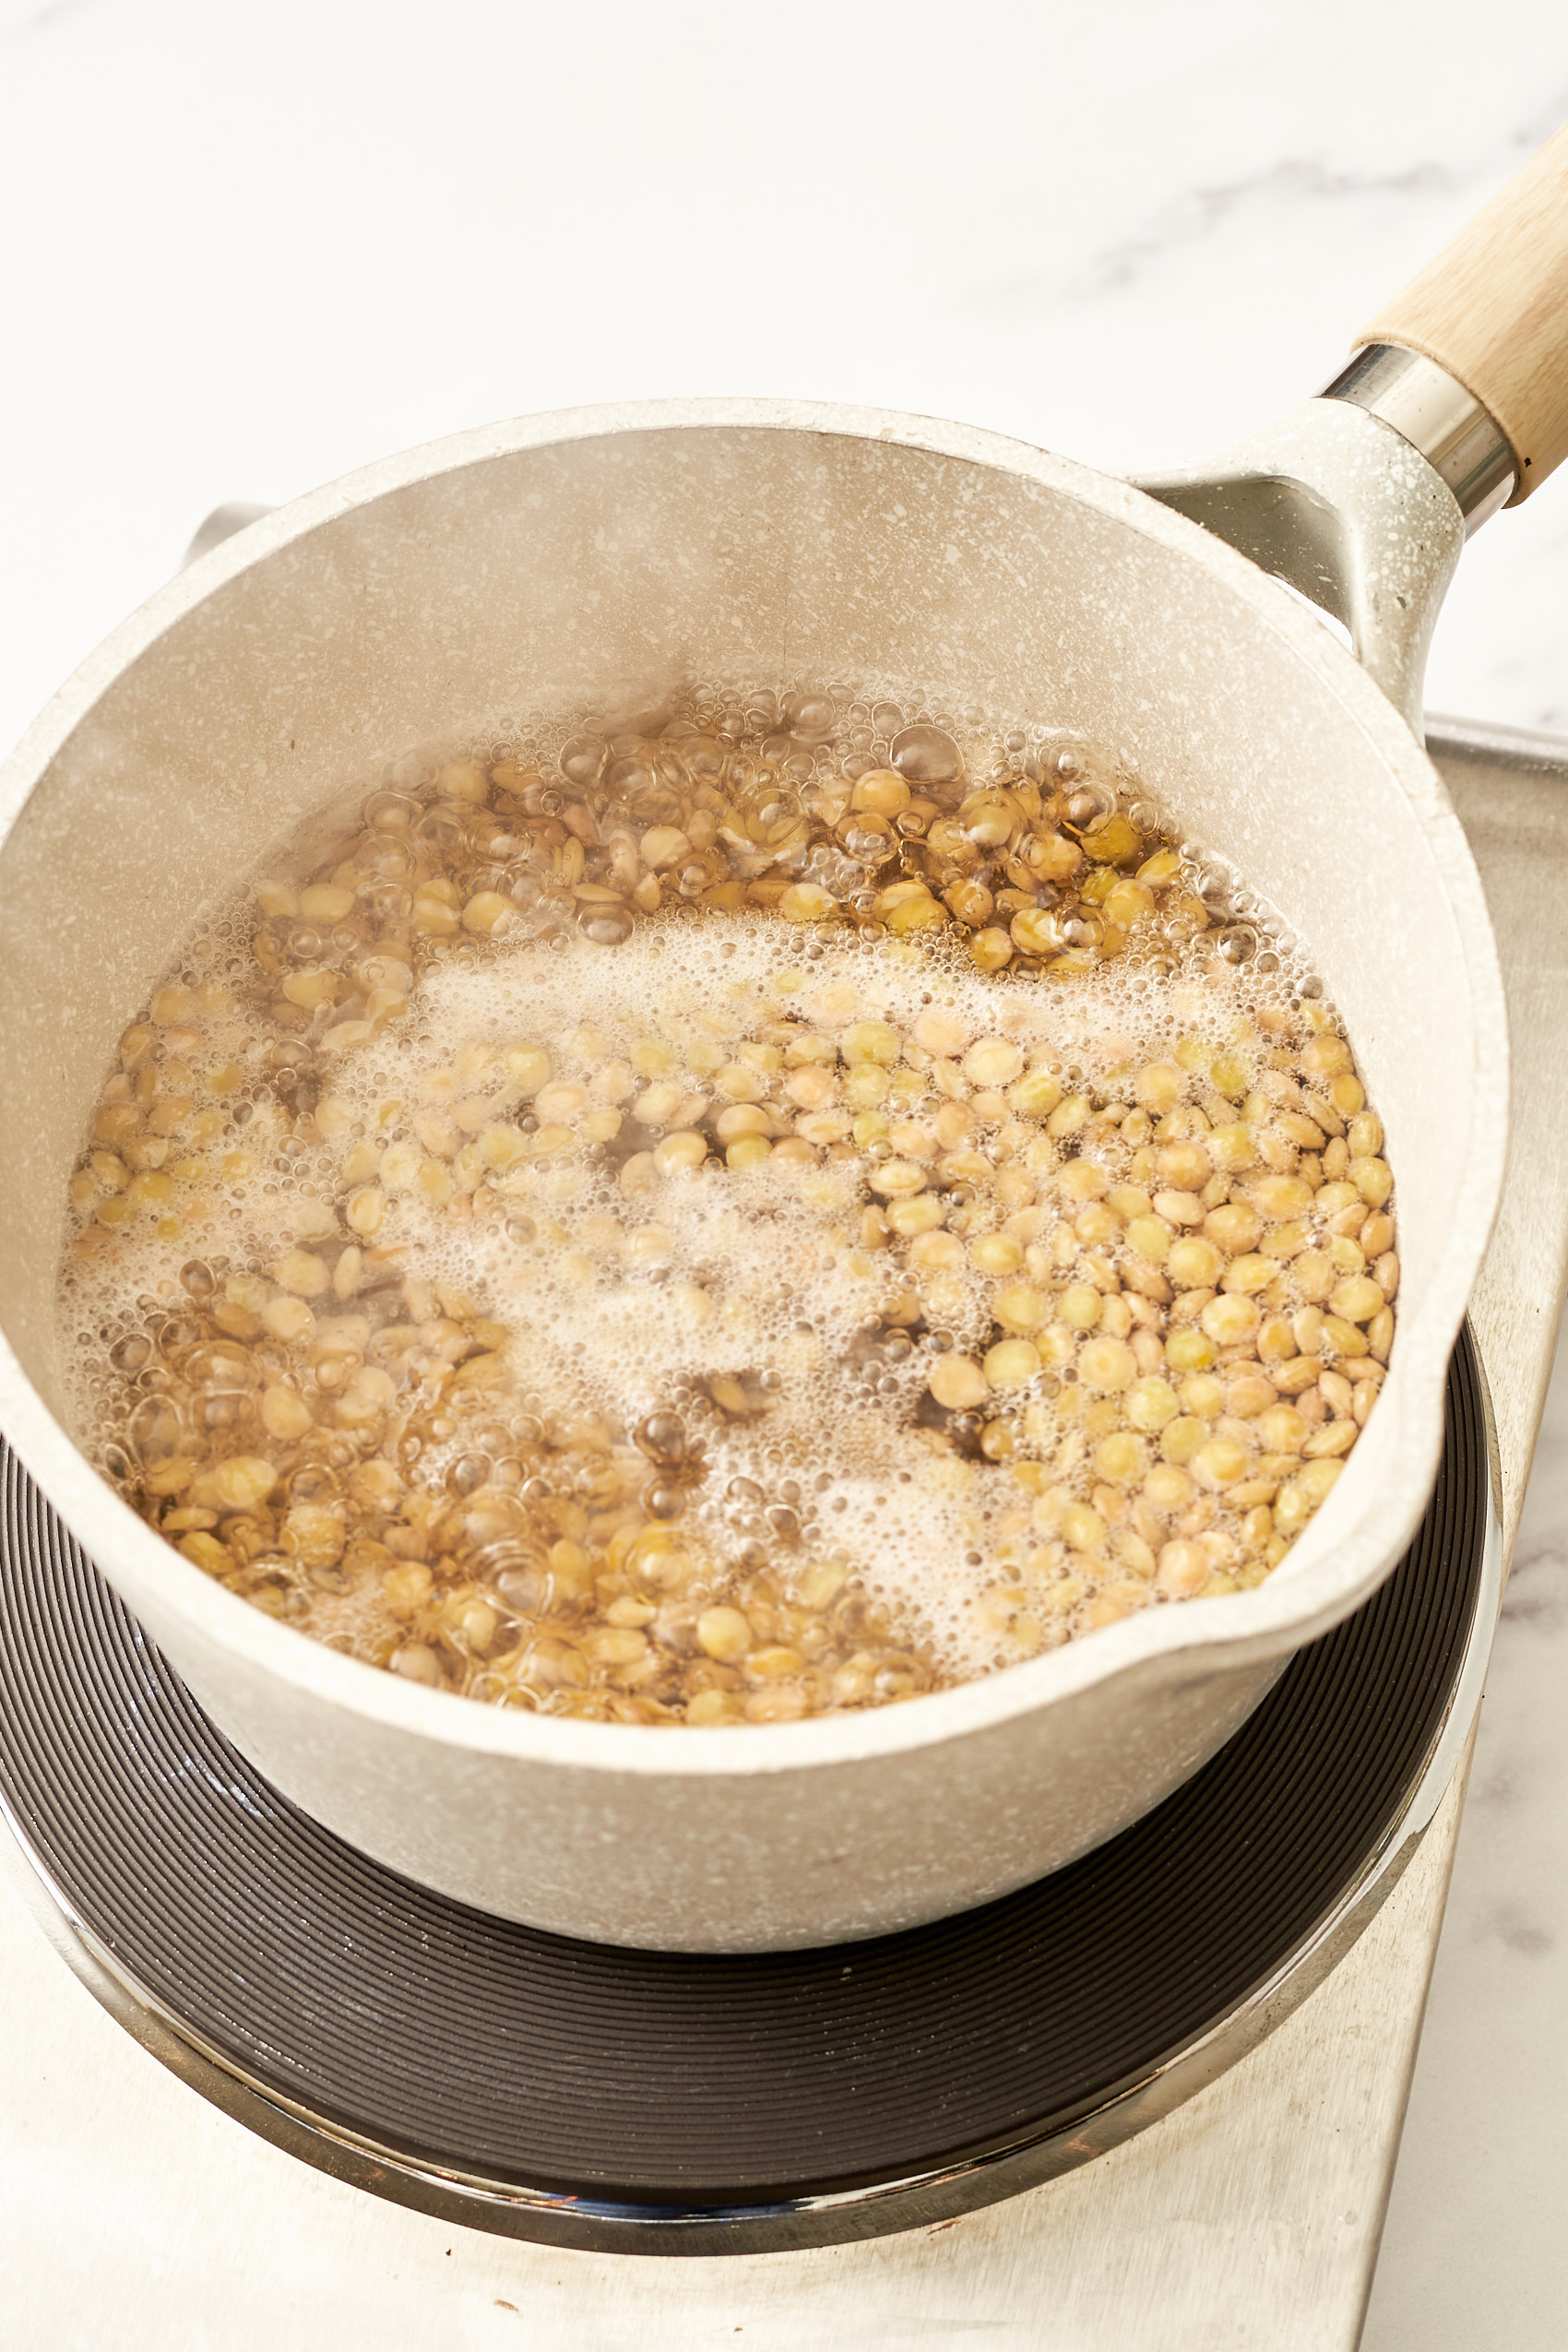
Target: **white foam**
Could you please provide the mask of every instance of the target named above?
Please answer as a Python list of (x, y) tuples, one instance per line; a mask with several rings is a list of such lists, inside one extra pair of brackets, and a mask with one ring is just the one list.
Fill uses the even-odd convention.
[[(808, 1547), (843, 1553), (902, 1619), (926, 1628), (949, 1673), (974, 1673), (998, 1661), (998, 1633), (976, 1616), (976, 1598), (1030, 1548), (1016, 1523), (1027, 1502), (1008, 1467), (959, 1461), (911, 1422), (930, 1363), (919, 1347), (881, 1369), (874, 1399), (853, 1361), (854, 1344), (901, 1286), (887, 1253), (865, 1254), (859, 1237), (869, 1162), (855, 1160), (672, 1174), (629, 1200), (614, 1162), (578, 1155), (521, 1163), (492, 1179), (502, 1210), (485, 1220), (395, 1194), (377, 1242), (397, 1247), (403, 1272), (472, 1299), (515, 1335), (518, 1384), (548, 1414), (593, 1413), (622, 1433), (681, 1392), (726, 1373), (774, 1377), (775, 1407), (758, 1420), (694, 1424), (708, 1466), (690, 1522), (722, 1558), (737, 1540), (724, 1502), (733, 1479), (751, 1479), (772, 1500), (787, 1479), (802, 1487)], [(410, 1016), (337, 1063), (330, 1091), (349, 1118), (341, 1133), (212, 1197), (201, 1250), (243, 1268), (268, 1265), (296, 1229), (344, 1198), (344, 1155), (369, 1137), (384, 1147), (410, 1139), (420, 1113), (462, 1103), (467, 1120), (513, 1121), (520, 1106), (503, 1057), (510, 1046), (545, 1046), (555, 1084), (583, 1084), (651, 1043), (669, 1050), (682, 1093), (707, 1095), (713, 1051), (730, 1060), (772, 1024), (793, 1018), (832, 1034), (853, 1019), (883, 1019), (907, 1036), (928, 1004), (962, 1025), (964, 1042), (1000, 1033), (1099, 1099), (1133, 1101), (1133, 1073), (1185, 1036), (1228, 1045), (1259, 999), (1279, 986), (1217, 963), (1158, 976), (1111, 964), (1066, 985), (980, 977), (959, 948), (793, 932), (772, 918), (719, 916), (647, 925), (619, 947), (520, 942), (428, 968)], [(192, 1246), (147, 1241), (75, 1274), (72, 1307), (85, 1364), (102, 1360), (92, 1336), (136, 1320), (137, 1297), (164, 1291)], [(956, 1347), (984, 1344), (992, 1283), (964, 1270), (946, 1283), (943, 1319)], [(1052, 1461), (1069, 1433), (1048, 1397), (1036, 1402), (1029, 1452)], [(1114, 1180), (1131, 1149), (1112, 1136), (1095, 1155)], [(272, 1034), (258, 1026), (246, 1051), (254, 1059)], [(913, 1097), (906, 1116), (934, 1108), (933, 1094)]]
[[(802, 1517), (803, 1551), (840, 1553), (956, 1676), (982, 1671), (1015, 1654), (976, 1604), (987, 1588), (1016, 1576), (1032, 1546), (1028, 1496), (1007, 1465), (961, 1460), (916, 1422), (931, 1361), (921, 1346), (885, 1354), (866, 1381), (866, 1339), (912, 1279), (903, 1250), (866, 1251), (860, 1228), (873, 1164), (865, 1157), (731, 1170), (719, 1158), (628, 1194), (621, 1181), (620, 1137), (607, 1150), (519, 1160), (487, 1176), (495, 1213), (475, 1217), (398, 1190), (375, 1240), (407, 1277), (473, 1302), (513, 1334), (514, 1408), (532, 1403), (546, 1420), (596, 1414), (618, 1440), (678, 1397), (706, 1462), (687, 1521), (719, 1560), (736, 1559), (757, 1510), (730, 1494), (738, 1479)], [(105, 1348), (181, 1298), (180, 1269), (191, 1258), (265, 1271), (294, 1238), (342, 1221), (347, 1197), (376, 1175), (345, 1178), (345, 1158), (416, 1141), (420, 1119), (441, 1111), (512, 1133), (527, 1107), (505, 1070), (508, 1047), (544, 1046), (557, 1084), (582, 1085), (628, 1116), (640, 1090), (605, 1095), (602, 1072), (650, 1044), (668, 1050), (671, 1082), (690, 1101), (709, 1095), (713, 1054), (731, 1060), (784, 1020), (836, 1034), (851, 1019), (885, 1019), (905, 1038), (929, 1007), (957, 1022), (964, 1042), (998, 1034), (1099, 1102), (1133, 1105), (1134, 1071), (1187, 1038), (1257, 1058), (1253, 1016), (1311, 984), (1301, 964), (1272, 951), (1239, 967), (1151, 928), (1162, 962), (1125, 956), (1059, 984), (1026, 972), (982, 977), (956, 933), (900, 941), (835, 928), (802, 932), (763, 916), (651, 920), (619, 946), (519, 937), (438, 951), (423, 970), (406, 1017), (328, 1062), (322, 1140), (278, 1105), (266, 1067), (279, 1033), (255, 992), (251, 906), (242, 901), (182, 958), (184, 978), (225, 983), (241, 1007), (208, 1018), (185, 1057), (199, 1076), (237, 1062), (247, 1123), (221, 1140), (250, 1163), (181, 1203), (182, 1234), (160, 1241), (151, 1221), (116, 1229), (112, 1248), (66, 1261), (62, 1311), (77, 1363), (76, 1418), (84, 1444), (98, 1454), (126, 1397)], [(959, 738), (969, 783), (1014, 773), (1027, 740), (1039, 775), (1069, 746), (1084, 774), (1126, 788), (1115, 761), (1047, 728), (1003, 734), (972, 713), (961, 722), (863, 688), (868, 757), (887, 758), (897, 721), (931, 719)], [(1082, 1499), (1091, 1488), (1080, 1433), (1048, 1377), (1028, 1397), (1028, 1454)], [(927, 1321), (958, 1348), (986, 1344), (994, 1283), (968, 1265), (949, 1270)], [(781, 707), (770, 690), (701, 688), (684, 698), (700, 725), (766, 735)], [(562, 727), (533, 714), (501, 753), (552, 776), (567, 737), (631, 724), (578, 715)], [(743, 1375), (772, 1408), (742, 1420), (704, 1406), (704, 1385)], [(908, 1054), (903, 1117), (930, 1117), (944, 1098)], [(1133, 1144), (1101, 1132), (1093, 1154), (1112, 1182), (1126, 1180)], [(826, 772), (840, 754), (825, 741), (796, 748), (792, 773)], [(419, 758), (383, 781), (422, 793), (430, 765)], [(452, 1464), (438, 1445), (422, 1456), (418, 1476), (438, 1485)], [(301, 838), (289, 869), (325, 854), (320, 826)], [(981, 1194), (969, 1235), (1008, 1213)], [(859, 725), (849, 692), (836, 689), (844, 724)], [(1056, 1215), (1046, 1170), (1039, 1199)]]

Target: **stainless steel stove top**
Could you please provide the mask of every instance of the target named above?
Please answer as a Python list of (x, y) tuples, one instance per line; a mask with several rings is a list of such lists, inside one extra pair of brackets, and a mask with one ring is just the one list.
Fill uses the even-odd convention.
[[(658, 2262), (516, 2243), (398, 2206), (316, 2169), (243, 2127), (239, 2085), (225, 2113), (192, 2095), (192, 2052), (110, 1978), (18, 1856), (0, 1898), (0, 1960), (10, 1992), (10, 2031), (0, 2043), (0, 2132), (13, 2242), (6, 2255), (10, 2340), (26, 2346), (215, 2345), (313, 2352), (328, 2345), (683, 2347), (724, 2343), (882, 2347), (968, 2342), (1070, 2352), (1260, 2346), (1280, 2352), (1354, 2346), (1372, 2275), (1459, 1816), (1483, 1642), (1440, 1755), (1360, 1900), (1304, 1963), (1324, 1979), (1303, 2001), (1301, 1975), (1273, 1989), (1247, 2020), (1257, 2045), (1215, 2081), (1193, 2069), (1193, 2095), (1123, 2144), (1001, 2204), (874, 2241), (719, 2260), (683, 2255)], [(1501, 1551), (1512, 1543), (1553, 1348), (1568, 1258), (1568, 1172), (1558, 1149), (1567, 1083), (1556, 1042), (1568, 1020), (1568, 976), (1555, 911), (1568, 880), (1568, 744), (1449, 724), (1431, 738), (1477, 852), (1494, 910), (1515, 1029), (1515, 1137), (1505, 1202), (1472, 1313), (1496, 1416)]]

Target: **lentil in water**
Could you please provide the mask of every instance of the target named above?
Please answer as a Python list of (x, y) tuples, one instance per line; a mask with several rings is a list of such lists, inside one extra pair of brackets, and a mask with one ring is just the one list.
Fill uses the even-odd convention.
[(205, 1574), (308, 1634), (429, 1686), (546, 1713), (648, 1725), (762, 1723), (885, 1704), (999, 1669), (1148, 1608), (1251, 1586), (1274, 1570), (1332, 1487), (1376, 1398), (1392, 1341), (1398, 1270), (1383, 1136), (1334, 1014), (1260, 911), (1173, 837), (1112, 760), (1061, 731), (960, 722), (903, 695), (689, 691), (616, 733), (577, 717), (375, 791), (329, 841), (315, 836), (195, 940), (123, 1039), (75, 1178), (62, 1293), (88, 1449), (138, 1512)]

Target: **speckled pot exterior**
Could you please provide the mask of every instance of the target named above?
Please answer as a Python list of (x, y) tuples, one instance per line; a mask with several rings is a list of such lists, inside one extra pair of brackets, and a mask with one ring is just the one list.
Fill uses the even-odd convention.
[[(1439, 1457), (1444, 1369), (1495, 1211), (1505, 1147), (1507, 1049), (1502, 990), (1479, 881), (1443, 788), (1402, 717), (1316, 620), (1228, 547), (1132, 488), (1017, 443), (916, 418), (792, 404), (718, 402), (597, 410), (504, 423), (384, 462), (266, 517), (193, 565), (107, 641), (48, 707), (0, 776), (0, 1057), (11, 1115), (0, 1193), (8, 1245), (0, 1277), (0, 1425), (70, 1526), (231, 1738), (310, 1813), (395, 1869), (477, 1907), (589, 1939), (670, 1948), (761, 1950), (864, 1937), (956, 1911), (1052, 1870), (1134, 1819), (1188, 1776), (1243, 1720), (1292, 1650), (1349, 1612), (1391, 1568), (1420, 1517)], [(869, 1715), (692, 1733), (585, 1724), (485, 1709), (356, 1664), (261, 1616), (174, 1554), (91, 1471), (69, 1437), (52, 1304), (67, 1177), (115, 1039), (183, 935), (308, 814), (419, 748), (440, 749), (556, 694), (688, 675), (882, 675), (997, 709), (1046, 714), (1118, 747), (1195, 837), (1219, 845), (1310, 943), (1388, 1127), (1404, 1268), (1399, 1332), (1385, 1391), (1340, 1483), (1277, 1575), (1253, 1593), (1148, 1611), (988, 1681)]]

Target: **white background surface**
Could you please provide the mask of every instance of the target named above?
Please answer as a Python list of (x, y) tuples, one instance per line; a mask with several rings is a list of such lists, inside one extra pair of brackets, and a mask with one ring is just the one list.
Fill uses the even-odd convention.
[[(371, 0), (0, 0), (0, 304), (8, 357), (0, 376), (0, 738), (8, 741), (92, 643), (173, 568), (196, 522), (222, 499), (281, 500), (389, 449), (504, 414), (603, 398), (738, 391), (859, 400), (944, 414), (1018, 434), (1117, 470), (1203, 454), (1313, 391), (1341, 361), (1355, 327), (1568, 113), (1568, 21), (1560, 0), (1494, 0), (1482, 17), (1448, 0), (994, 5), (594, 6)], [(1372, 2352), (1479, 2352), (1561, 2341), (1568, 2287), (1560, 2216), (1568, 2204), (1568, 1740), (1560, 1696), (1568, 1662), (1568, 1394), (1560, 1388), (1504, 1626), (1367, 2344)], [(1568, 732), (1568, 483), (1558, 481), (1476, 541), (1441, 624), (1428, 686), (1431, 707)]]

